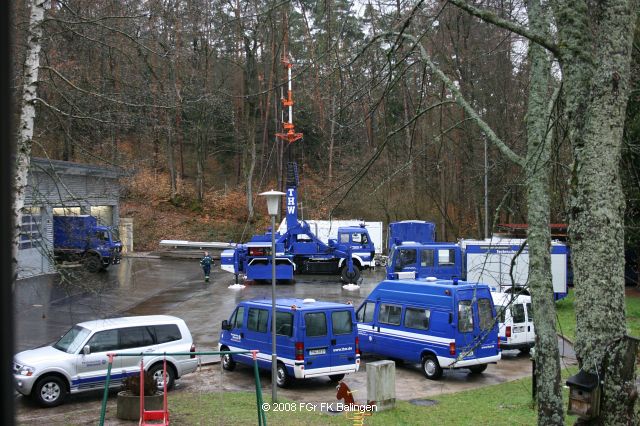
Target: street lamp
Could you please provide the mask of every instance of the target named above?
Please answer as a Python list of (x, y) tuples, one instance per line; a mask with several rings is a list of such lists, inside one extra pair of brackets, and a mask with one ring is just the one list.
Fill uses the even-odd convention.
[(272, 190), (258, 194), (261, 196), (265, 196), (267, 201), (268, 214), (271, 216), (271, 248), (272, 280), (272, 363), (271, 369), (272, 373), (272, 402), (276, 403), (277, 397), (276, 385), (277, 379), (277, 365), (276, 342), (276, 260), (275, 237), (275, 219), (278, 213), (281, 197), (285, 195), (284, 193)]

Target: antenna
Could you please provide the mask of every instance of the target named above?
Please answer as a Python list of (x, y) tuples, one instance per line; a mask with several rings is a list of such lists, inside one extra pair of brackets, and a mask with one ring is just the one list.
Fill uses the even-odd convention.
[(302, 138), (304, 134), (295, 132), (295, 127), (293, 123), (293, 103), (294, 105), (292, 86), (292, 65), (290, 56), (287, 51), (287, 44), (288, 34), (285, 34), (285, 44), (282, 62), (287, 71), (287, 98), (281, 95), (282, 106), (288, 108), (288, 120), (285, 122), (283, 118), (282, 124), (284, 132), (282, 133), (276, 133), (276, 137), (286, 141), (290, 144)]

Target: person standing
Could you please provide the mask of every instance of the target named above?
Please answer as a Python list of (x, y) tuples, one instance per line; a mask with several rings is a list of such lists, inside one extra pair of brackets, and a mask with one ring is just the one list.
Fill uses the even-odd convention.
[(204, 256), (200, 261), (200, 265), (202, 266), (204, 274), (205, 282), (208, 282), (212, 264), (213, 264), (213, 260), (212, 258), (207, 251), (204, 252)]

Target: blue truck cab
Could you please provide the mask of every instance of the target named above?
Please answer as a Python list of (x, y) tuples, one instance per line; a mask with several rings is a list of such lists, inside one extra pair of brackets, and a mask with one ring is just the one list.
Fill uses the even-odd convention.
[(414, 363), (421, 363), (423, 372), (428, 379), (437, 379), (442, 376), (444, 368), (467, 368), (473, 373), (482, 373), (489, 363), (496, 363), (501, 357), (498, 341), (498, 327), (494, 305), (489, 287), (484, 284), (472, 284), (455, 280), (384, 280), (376, 287), (358, 309), (356, 315), (359, 341), (362, 352)]
[[(276, 300), (276, 338), (277, 370), (277, 386), (287, 387), (293, 379), (327, 376), (333, 381), (341, 380), (345, 374), (358, 371), (360, 364), (358, 337), (353, 306), (348, 304), (302, 299), (285, 298)], [(272, 303), (270, 299), (240, 302), (228, 320), (223, 320), (219, 343), (219, 351), (258, 350), (257, 357), (259, 368), (271, 369), (272, 351)], [(237, 362), (249, 365), (253, 364), (252, 354), (225, 354), (222, 359), (223, 368), (229, 371), (233, 370)]]
[(121, 259), (122, 244), (117, 237), (115, 232), (111, 227), (99, 225), (96, 217), (84, 215), (61, 216), (53, 215), (54, 254), (58, 260), (81, 260), (90, 272), (96, 272), (105, 269), (111, 265), (119, 264)]
[(399, 272), (402, 278), (402, 272), (413, 272), (415, 278), (425, 278), (434, 276), (439, 278), (448, 279), (460, 279), (464, 278), (463, 271), (463, 259), (461, 250), (459, 245), (454, 243), (431, 243), (425, 244), (417, 242), (405, 242), (395, 247), (391, 254), (391, 258), (387, 270), (387, 279), (393, 279), (397, 277)]

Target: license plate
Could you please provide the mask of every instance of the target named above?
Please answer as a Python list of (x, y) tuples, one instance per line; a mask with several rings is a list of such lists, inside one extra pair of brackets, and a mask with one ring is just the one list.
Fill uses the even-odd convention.
[(324, 348), (320, 349), (310, 349), (309, 351), (309, 355), (321, 355), (326, 354), (326, 349)]
[(523, 326), (516, 326), (518, 327), (514, 327), (514, 333), (520, 333), (525, 331), (525, 327)]

